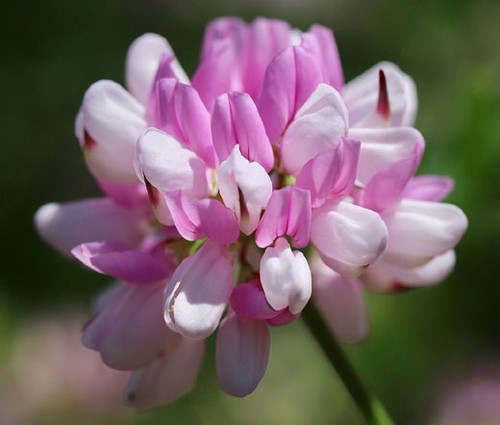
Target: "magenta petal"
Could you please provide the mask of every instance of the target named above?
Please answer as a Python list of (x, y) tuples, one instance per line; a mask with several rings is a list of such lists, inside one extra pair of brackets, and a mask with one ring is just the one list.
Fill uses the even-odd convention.
[(242, 19), (230, 17), (221, 17), (210, 22), (206, 27), (202, 47), (202, 59), (205, 59), (212, 54), (217, 48), (217, 43), (221, 40), (240, 37), (242, 33), (246, 30), (246, 24)]
[(128, 209), (141, 208), (147, 209), (148, 205), (148, 196), (146, 188), (143, 184), (123, 184), (106, 182), (97, 180), (97, 183), (101, 190), (116, 203), (121, 206)]
[(256, 231), (256, 244), (262, 248), (269, 246), (279, 236), (287, 235), (291, 237), (294, 246), (298, 248), (304, 247), (308, 244), (310, 236), (311, 218), (311, 200), (309, 191), (293, 186), (289, 186), (282, 189), (273, 191), (265, 212)]
[(321, 72), (315, 56), (300, 46), (294, 46), (286, 49), (276, 56), (268, 66), (263, 84), (262, 90), (256, 102), (260, 114), (264, 123), (268, 137), (273, 144), (277, 144), (282, 134), (297, 111), (311, 95), (321, 81)]
[(257, 279), (240, 285), (233, 289), (230, 300), (231, 306), (239, 318), (243, 319), (256, 320), (271, 319), (279, 315), (282, 311), (274, 311), (268, 304), (261, 286)]
[(94, 242), (80, 245), (72, 249), (72, 253), (78, 260), (88, 267), (102, 274), (106, 274), (129, 283), (140, 284), (145, 284), (157, 282), (166, 278), (169, 273), (169, 262), (145, 252), (128, 250), (126, 245), (108, 242)]
[(435, 176), (431, 175), (421, 175), (423, 176), (418, 176), (411, 179), (403, 190), (401, 197), (411, 199), (438, 202), (442, 201), (452, 190), (454, 183), (452, 179), (448, 177)]
[(357, 169), (357, 164), (359, 156), (360, 142), (342, 138), (342, 142), (333, 149), (319, 153), (316, 157), (306, 163), (297, 177), (296, 186), (310, 191), (311, 195), (312, 205), (315, 208), (321, 206), (329, 196), (333, 196), (337, 198), (342, 198), (348, 195), (352, 190), (354, 185)]
[(266, 323), (262, 321), (241, 320), (234, 314), (229, 314), (223, 321), (220, 326), (217, 338), (216, 363), (219, 383), (225, 392), (236, 397), (243, 397), (254, 391), (264, 374), (267, 366), (270, 348), (270, 335)]

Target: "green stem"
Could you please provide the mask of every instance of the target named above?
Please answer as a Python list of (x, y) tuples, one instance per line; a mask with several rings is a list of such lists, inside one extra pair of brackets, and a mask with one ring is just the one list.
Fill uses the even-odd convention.
[(318, 311), (311, 301), (302, 312), (302, 317), (307, 326), (319, 344), (340, 377), (355, 402), (369, 425), (394, 425), (394, 423), (379, 400), (374, 394), (370, 393), (360, 378), (344, 353), (341, 347), (332, 334)]

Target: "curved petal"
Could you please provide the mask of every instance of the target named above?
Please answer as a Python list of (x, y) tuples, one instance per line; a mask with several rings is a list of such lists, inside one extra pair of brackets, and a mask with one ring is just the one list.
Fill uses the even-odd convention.
[(443, 200), (453, 189), (454, 183), (452, 179), (448, 177), (435, 176), (431, 175), (423, 175), (412, 178), (405, 187), (402, 194), (402, 198), (405, 198), (417, 200), (439, 202)]
[(270, 334), (265, 321), (240, 320), (233, 312), (227, 316), (220, 325), (217, 338), (216, 359), (217, 374), (220, 385), (225, 392), (236, 397), (243, 397), (254, 391), (264, 374), (267, 366), (270, 348)]
[(86, 242), (101, 241), (107, 241), (120, 242), (131, 248), (137, 246), (145, 234), (144, 216), (136, 211), (128, 210), (120, 207), (107, 198), (97, 198), (67, 203), (50, 203), (39, 208), (35, 215), (34, 220), (37, 231), (48, 244), (65, 255), (71, 256), (71, 249), (78, 245)]

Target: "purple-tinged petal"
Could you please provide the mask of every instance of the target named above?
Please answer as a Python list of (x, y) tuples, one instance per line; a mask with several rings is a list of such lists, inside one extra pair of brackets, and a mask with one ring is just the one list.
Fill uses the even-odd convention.
[(312, 159), (307, 162), (297, 177), (296, 186), (300, 188), (309, 190), (311, 194), (312, 207), (316, 208), (322, 205), (328, 197), (332, 196), (336, 198), (341, 199), (348, 195), (353, 189), (356, 176), (360, 147), (360, 143), (356, 141), (342, 138), (342, 141), (335, 148), (321, 152)]
[(119, 205), (125, 208), (130, 209), (140, 208), (147, 209), (148, 207), (148, 196), (146, 188), (143, 184), (133, 184), (131, 185), (106, 182), (97, 180), (97, 183), (99, 187), (103, 192), (106, 195)]
[(321, 74), (319, 66), (315, 57), (300, 46), (292, 46), (279, 53), (268, 66), (260, 95), (256, 102), (260, 114), (264, 123), (268, 137), (273, 144), (278, 144), (283, 133), (294, 117), (296, 113), (311, 95), (321, 81)]
[(330, 267), (344, 276), (356, 276), (360, 274), (370, 265), (376, 262), (386, 252), (388, 235), (386, 226), (378, 214), (370, 210), (345, 202), (338, 203), (328, 203), (316, 211), (312, 218), (311, 237), (312, 242), (319, 252), (324, 262)]
[(166, 54), (174, 55), (172, 49), (166, 39), (156, 34), (148, 33), (137, 38), (130, 46), (127, 54), (125, 76), (127, 86), (129, 90), (143, 105), (147, 105), (155, 76), (162, 57)]
[(66, 203), (50, 203), (39, 208), (35, 215), (34, 219), (37, 230), (43, 239), (51, 246), (65, 255), (70, 256), (72, 248), (82, 243), (96, 241), (107, 241), (120, 242), (132, 248), (138, 245), (145, 234), (145, 217), (137, 212), (122, 208), (107, 198), (98, 198)]
[(466, 217), (460, 208), (450, 204), (434, 202), (402, 199), (394, 208), (383, 215), (384, 220), (389, 232), (389, 246), (387, 254), (390, 258), (396, 257), (400, 259), (402, 264), (408, 263), (415, 264), (411, 258), (429, 259), (454, 248), (463, 235), (468, 225)]
[(234, 212), (239, 222), (240, 228), (243, 232), (248, 235), (254, 232), (258, 225), (261, 213), (268, 203), (272, 193), (272, 184), (269, 176), (259, 163), (255, 162), (248, 162), (240, 153), (238, 146), (235, 146), (229, 158), (220, 165), (218, 176), (219, 186), (219, 191), (225, 205)]
[(217, 327), (228, 302), (234, 285), (233, 267), (226, 247), (208, 241), (193, 255), (184, 259), (176, 270), (167, 288), (164, 310), (164, 318), (169, 328), (189, 339), (203, 339), (209, 336)]
[(165, 354), (159, 357), (144, 368), (134, 371), (125, 390), (124, 399), (139, 409), (143, 409), (155, 406), (168, 404), (190, 391), (194, 384), (203, 359), (205, 345), (204, 341), (192, 341), (179, 336), (177, 341), (165, 347)]
[(288, 186), (282, 189), (273, 191), (265, 212), (262, 217), (256, 232), (256, 244), (262, 248), (269, 246), (276, 238), (285, 235), (289, 235), (292, 239), (293, 245), (298, 248), (304, 248), (309, 242), (310, 237), (311, 215), (311, 200), (309, 191), (293, 186)]
[(358, 169), (357, 179), (363, 184), (367, 184), (372, 178), (376, 174), (390, 164), (411, 156), (415, 154), (416, 145), (424, 145), (425, 143), (422, 135), (415, 128), (392, 128), (369, 128), (371, 129), (352, 128), (349, 130), (348, 137), (361, 142), (361, 148)]
[(216, 363), (218, 380), (222, 388), (226, 393), (238, 397), (243, 397), (253, 392), (264, 375), (267, 366), (270, 348), (270, 334), (266, 322), (240, 319), (232, 312), (222, 322), (218, 331), (216, 353)]
[(166, 78), (159, 81), (156, 86), (156, 91), (155, 95), (158, 103), (158, 116), (156, 124), (159, 128), (172, 136), (189, 147), (209, 166), (215, 167), (215, 155), (210, 127), (210, 118), (209, 113), (203, 104), (196, 90), (192, 87), (186, 84), (181, 83), (176, 79)]
[[(77, 120), (82, 121), (76, 125), (77, 135), (84, 138), (79, 142), (82, 146), (87, 164), (94, 175), (101, 180), (109, 182), (130, 184), (138, 182), (133, 167), (133, 161), (137, 139), (146, 126), (144, 107), (120, 85), (108, 80), (102, 80), (95, 83), (86, 91), (81, 109)], [(83, 136), (81, 132), (83, 126)]]
[(361, 284), (356, 278), (347, 278), (340, 275), (324, 264), (317, 255), (311, 262), (311, 266), (313, 278), (313, 300), (332, 331), (343, 343), (355, 343), (361, 341), (367, 336), (369, 329), (369, 322), (366, 308), (363, 297), (363, 293)]
[(263, 124), (256, 107), (253, 101), (248, 94), (244, 93), (232, 92), (234, 93), (224, 94), (218, 97), (213, 104), (211, 125), (214, 146), (217, 153), (219, 163), (225, 160), (230, 154), (236, 144), (238, 144), (242, 155), (250, 161), (255, 161), (261, 164), (268, 173), (274, 165), (274, 156), (271, 145), (265, 131)]
[(98, 310), (83, 330), (82, 339), (83, 344), (89, 348), (99, 351), (104, 362), (110, 367), (121, 370), (132, 370), (144, 366), (163, 353), (165, 343), (176, 339), (176, 335), (166, 327), (162, 319), (163, 301), (163, 296), (165, 289), (165, 283), (161, 283), (141, 286), (121, 283), (116, 288), (105, 294), (105, 298), (100, 301)]
[(339, 54), (333, 33), (330, 29), (319, 25), (313, 25), (306, 33), (302, 35), (302, 44), (306, 49), (311, 51), (318, 59), (321, 66), (321, 70), (323, 75), (322, 80), (329, 85), (341, 92), (344, 84), (344, 78)]
[(238, 239), (239, 233), (239, 225), (234, 213), (220, 202), (214, 199), (208, 198), (190, 203), (180, 191), (166, 193), (165, 199), (175, 225), (180, 234), (186, 239), (191, 241), (207, 237), (214, 242), (226, 244), (233, 243)]
[(288, 307), (292, 315), (300, 312), (306, 305), (311, 295), (311, 274), (308, 263), (301, 251), (292, 251), (288, 243), (285, 238), (278, 238), (274, 246), (267, 248), (260, 262), (260, 274), (262, 286), (267, 300), (272, 307), (277, 311)]
[(254, 280), (240, 285), (233, 289), (230, 300), (231, 306), (238, 317), (242, 319), (253, 320), (260, 320), (271, 319), (280, 314), (280, 311), (272, 310), (266, 300), (265, 295), (258, 279), (254, 279)]
[(390, 207), (399, 200), (405, 187), (418, 168), (423, 154), (423, 144), (417, 144), (415, 147), (415, 153), (409, 157), (400, 160), (387, 166), (376, 174), (368, 183), (363, 193), (363, 206), (380, 213)]
[(306, 162), (322, 151), (334, 148), (347, 133), (349, 127), (347, 110), (339, 93), (333, 88), (325, 84), (320, 84), (298, 111), (283, 136), (280, 152), (282, 165), (286, 173), (297, 174)]
[(408, 183), (404, 189), (401, 196), (403, 198), (426, 201), (441, 202), (453, 189), (454, 183), (452, 179), (448, 177), (435, 176), (431, 175), (423, 175), (412, 178)]
[(214, 50), (217, 50), (217, 44), (220, 40), (243, 37), (241, 36), (246, 30), (247, 25), (244, 21), (238, 18), (230, 17), (221, 17), (210, 22), (206, 27), (202, 47), (202, 60), (213, 54)]
[(180, 142), (169, 135), (153, 128), (148, 128), (141, 136), (138, 141), (135, 162), (137, 177), (142, 181), (146, 180), (153, 186), (162, 191), (182, 190), (190, 198), (200, 198), (209, 194), (209, 186), (207, 176), (207, 166), (191, 151), (183, 147)]
[[(389, 124), (394, 127), (400, 127), (413, 126), (418, 105), (415, 85), (414, 81), (394, 64), (387, 62), (380, 62), (344, 86), (343, 97), (349, 111), (350, 122), (352, 127), (385, 127)], [(377, 109), (381, 95), (384, 90), (388, 101), (384, 103), (386, 107), (382, 115)], [(390, 123), (387, 119), (387, 111), (390, 111)], [(380, 70), (383, 74), (383, 78), (380, 77)], [(383, 86), (385, 82), (385, 90)]]
[(120, 280), (130, 283), (137, 284), (146, 284), (158, 282), (166, 278), (173, 269), (174, 264), (172, 259), (165, 255), (155, 255), (145, 252), (130, 250), (124, 244), (109, 242), (92, 242), (79, 245), (72, 249), (72, 254), (83, 264), (97, 272), (109, 275)]

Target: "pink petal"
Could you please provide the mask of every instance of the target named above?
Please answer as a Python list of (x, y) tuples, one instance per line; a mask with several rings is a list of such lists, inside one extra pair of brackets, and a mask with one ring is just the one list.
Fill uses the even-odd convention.
[(287, 173), (297, 174), (306, 163), (320, 152), (331, 149), (338, 145), (342, 137), (346, 136), (349, 125), (347, 111), (339, 93), (333, 88), (324, 84), (320, 84), (299, 110), (283, 136), (280, 153), (283, 167)]
[(216, 150), (219, 162), (221, 162), (227, 158), (236, 144), (238, 144), (242, 155), (250, 161), (255, 161), (261, 164), (268, 173), (274, 165), (274, 156), (271, 145), (265, 131), (263, 124), (256, 107), (249, 95), (245, 93), (240, 93), (234, 92), (222, 95), (215, 100), (212, 111), (212, 132), (215, 150)]
[(280, 314), (280, 311), (273, 310), (267, 302), (262, 288), (258, 280), (254, 280), (240, 285), (233, 289), (230, 300), (232, 308), (238, 317), (242, 319), (253, 320), (263, 320), (273, 318)]
[(97, 183), (100, 189), (117, 204), (125, 208), (130, 209), (141, 208), (146, 210), (148, 207), (148, 196), (147, 191), (144, 185), (139, 183), (137, 184), (123, 184), (106, 182), (97, 180)]
[(143, 409), (159, 405), (168, 404), (190, 391), (194, 384), (203, 358), (205, 343), (201, 341), (192, 341), (179, 336), (177, 342), (166, 347), (165, 354), (143, 368), (135, 371), (132, 375), (125, 390), (124, 399), (139, 409)]
[(220, 202), (214, 199), (208, 198), (198, 201), (190, 203), (180, 191), (166, 193), (165, 199), (175, 225), (180, 234), (187, 240), (195, 240), (207, 237), (214, 242), (226, 244), (235, 242), (239, 236), (239, 225), (234, 213)]
[(217, 44), (220, 40), (241, 37), (241, 34), (245, 32), (246, 28), (246, 23), (242, 20), (238, 18), (228, 17), (221, 17), (210, 22), (206, 27), (202, 47), (202, 59), (205, 59), (212, 54), (214, 50), (217, 50)]
[(172, 49), (166, 39), (156, 34), (148, 33), (139, 37), (130, 45), (127, 56), (126, 63), (126, 73), (125, 77), (127, 86), (129, 90), (143, 105), (147, 104), (157, 70), (161, 59), (164, 54), (173, 54)]
[(452, 179), (448, 177), (444, 177), (429, 175), (423, 175), (412, 178), (408, 183), (404, 189), (402, 195), (403, 198), (426, 201), (440, 202), (452, 191), (454, 183)]
[(109, 241), (122, 243), (131, 248), (136, 247), (144, 236), (144, 216), (140, 213), (122, 208), (107, 198), (97, 198), (67, 203), (53, 203), (44, 205), (36, 212), (34, 220), (38, 232), (48, 244), (65, 255), (71, 255), (71, 249), (79, 244), (96, 241)]
[(361, 283), (356, 279), (343, 277), (335, 272), (321, 261), (319, 257), (315, 257), (312, 261), (311, 266), (313, 277), (313, 295), (314, 301), (331, 330), (342, 342), (349, 343), (355, 343), (361, 341), (367, 336), (369, 329), (369, 322), (367, 313), (367, 309), (364, 302)]
[(313, 209), (320, 206), (331, 196), (340, 199), (348, 195), (353, 190), (356, 174), (360, 148), (360, 142), (342, 138), (342, 141), (333, 149), (321, 152), (312, 159), (306, 163), (297, 177), (296, 186), (310, 191)]
[(217, 327), (228, 302), (234, 285), (233, 267), (226, 247), (207, 241), (195, 254), (183, 260), (175, 272), (168, 286), (165, 299), (164, 316), (167, 325), (173, 330), (190, 339), (203, 339), (209, 336)]
[(272, 60), (267, 69), (261, 92), (256, 103), (265, 126), (268, 137), (273, 144), (277, 144), (282, 134), (293, 119), (296, 113), (311, 95), (321, 81), (321, 74), (319, 65), (313, 55), (300, 46), (294, 46), (286, 49), (280, 53)]
[(71, 250), (72, 254), (82, 263), (88, 267), (100, 273), (109, 275), (120, 280), (130, 283), (139, 284), (147, 284), (157, 282), (164, 279), (169, 275), (170, 269), (173, 265), (173, 261), (165, 256), (155, 256), (145, 252), (129, 250), (125, 244), (109, 242), (90, 242), (92, 243), (81, 244)]
[(313, 215), (311, 231), (311, 241), (318, 250), (324, 262), (330, 267), (344, 276), (355, 276), (360, 274), (371, 264), (377, 261), (386, 252), (388, 235), (386, 226), (378, 214), (370, 210), (345, 202), (326, 204)]
[(260, 264), (260, 274), (262, 286), (267, 300), (272, 307), (277, 311), (288, 307), (292, 315), (300, 312), (306, 305), (311, 295), (311, 273), (306, 259), (301, 251), (292, 251), (287, 241), (283, 238), (279, 238), (273, 247), (268, 247), (262, 257)]
[(270, 348), (270, 335), (266, 323), (262, 321), (252, 321), (239, 319), (235, 314), (229, 314), (222, 322), (218, 332), (216, 358), (217, 374), (220, 385), (226, 393), (238, 397), (243, 397), (254, 391), (264, 374), (267, 366)]

